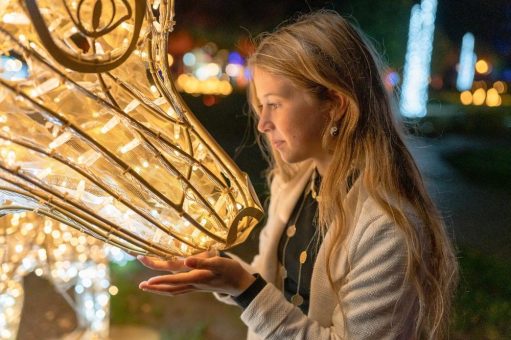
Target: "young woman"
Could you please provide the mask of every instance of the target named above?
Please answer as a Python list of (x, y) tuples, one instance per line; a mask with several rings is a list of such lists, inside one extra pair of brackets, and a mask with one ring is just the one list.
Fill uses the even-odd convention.
[(395, 122), (392, 101), (383, 84), (378, 56), (362, 33), (334, 11), (321, 10), (304, 16), (261, 37), (257, 49), (248, 62), (253, 74), (250, 98), (271, 162), (268, 176), (272, 189), (267, 224), (261, 232), (259, 252), (250, 265), (237, 258), (206, 254), (169, 262), (141, 256), (140, 261), (150, 268), (173, 272), (167, 275), (156, 276), (140, 284), (140, 289), (172, 295), (195, 291), (213, 291), (224, 301), (239, 304), (244, 309), (241, 318), (248, 327), (250, 339), (437, 339), (445, 337), (453, 291), (456, 283), (457, 266), (455, 256), (441, 220), (427, 193), (416, 165), (405, 145)]

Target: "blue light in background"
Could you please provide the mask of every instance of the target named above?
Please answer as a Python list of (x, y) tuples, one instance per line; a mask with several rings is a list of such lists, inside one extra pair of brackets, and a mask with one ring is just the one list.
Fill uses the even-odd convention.
[(14, 81), (26, 79), (29, 77), (28, 67), (26, 63), (18, 58), (14, 56), (0, 55), (0, 77), (5, 80)]
[(250, 81), (251, 79), (252, 81), (252, 74), (251, 70), (247, 67), (246, 69), (245, 67), (244, 74), (245, 78)]
[(230, 52), (228, 58), (228, 63), (231, 64), (244, 65), (244, 58), (237, 52)]
[(183, 63), (187, 66), (191, 67), (195, 65), (197, 60), (196, 61), (196, 57), (193, 53), (189, 52), (183, 56)]
[(431, 56), (433, 45), (436, 12), (437, 4), (437, 0), (423, 0), (420, 5), (417, 4), (412, 7), (409, 31), (408, 43), (407, 47), (400, 104), (401, 115), (411, 118), (424, 117), (427, 113), (428, 86), (430, 75)]
[(466, 33), (463, 37), (459, 63), (458, 70), (458, 75), (456, 85), (458, 90), (460, 91), (471, 90), (474, 78), (476, 58), (474, 51), (475, 39), (473, 33)]
[(386, 76), (386, 82), (393, 87), (399, 84), (400, 80), (401, 80), (399, 75), (397, 72), (393, 71), (391, 72), (389, 72)]

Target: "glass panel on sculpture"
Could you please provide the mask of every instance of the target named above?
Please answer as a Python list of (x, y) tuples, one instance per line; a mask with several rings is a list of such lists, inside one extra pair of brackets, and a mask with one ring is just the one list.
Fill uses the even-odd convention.
[[(155, 12), (145, 10), (154, 3), (138, 0), (113, 0), (109, 2), (84, 1), (77, 3), (68, 0), (58, 3), (47, 0), (25, 0), (23, 5), (17, 1), (0, 0), (0, 18), (0, 172), (0, 201), (12, 200), (12, 204), (47, 215), (103, 240), (137, 253), (161, 256), (188, 255), (211, 248), (224, 249), (243, 241), (262, 215), (261, 207), (246, 177), (187, 109), (171, 81), (167, 56), (168, 34), (174, 25), (173, 1), (167, 2)], [(2, 204), (0, 211), (8, 212), (9, 208)]]

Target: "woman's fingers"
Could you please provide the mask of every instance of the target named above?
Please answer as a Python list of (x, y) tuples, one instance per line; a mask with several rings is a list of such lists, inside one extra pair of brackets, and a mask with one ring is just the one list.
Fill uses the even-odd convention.
[(190, 257), (185, 259), (184, 260), (184, 265), (189, 268), (194, 269), (204, 269), (209, 270), (215, 272), (221, 272), (224, 264), (225, 264), (226, 259), (219, 257), (202, 258), (198, 257)]
[(162, 270), (176, 272), (180, 271), (187, 270), (187, 268), (184, 264), (184, 260), (176, 258), (175, 260), (164, 260), (153, 257), (143, 256), (137, 256), (137, 260), (145, 266), (151, 269), (158, 270)]
[(145, 291), (162, 295), (178, 295), (187, 293), (195, 291), (199, 291), (198, 289), (190, 285), (175, 285), (161, 284), (153, 285), (146, 282), (142, 282), (138, 287), (144, 291)]
[(152, 285), (165, 284), (170, 284), (174, 285), (183, 284), (192, 285), (203, 284), (213, 279), (216, 275), (212, 272), (207, 270), (193, 270), (191, 271), (177, 274), (163, 275), (150, 278), (147, 282)]
[[(183, 258), (175, 258), (171, 260), (165, 260), (154, 257), (144, 256), (140, 255), (136, 257), (143, 265), (151, 269), (158, 270), (176, 272), (188, 271), (190, 267), (186, 266)], [(211, 251), (206, 251), (188, 258), (191, 259), (205, 259), (210, 258), (216, 254), (215, 252)]]

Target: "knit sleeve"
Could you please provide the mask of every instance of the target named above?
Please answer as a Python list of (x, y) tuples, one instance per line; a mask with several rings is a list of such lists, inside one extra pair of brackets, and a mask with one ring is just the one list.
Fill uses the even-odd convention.
[(394, 223), (390, 222), (383, 216), (369, 225), (354, 246), (350, 257), (351, 267), (346, 278), (346, 282), (342, 287), (340, 293), (342, 304), (342, 308), (346, 316), (345, 323), (346, 331), (350, 338), (363, 339), (383, 339), (410, 338), (414, 328), (417, 298), (411, 285), (405, 280), (407, 259), (407, 249), (404, 235)]
[(302, 313), (300, 309), (288, 302), (277, 288), (271, 284), (267, 284), (240, 316), (250, 330), (263, 339), (405, 339), (410, 335), (404, 327), (413, 329), (413, 315), (411, 307), (415, 300), (410, 288), (405, 283), (406, 247), (404, 237), (394, 224), (384, 222), (382, 218), (375, 220), (365, 227), (356, 240), (356, 244), (350, 247), (354, 251), (350, 256), (351, 267), (339, 291), (341, 306), (337, 305), (332, 316), (332, 323), (330, 327), (324, 327)]

